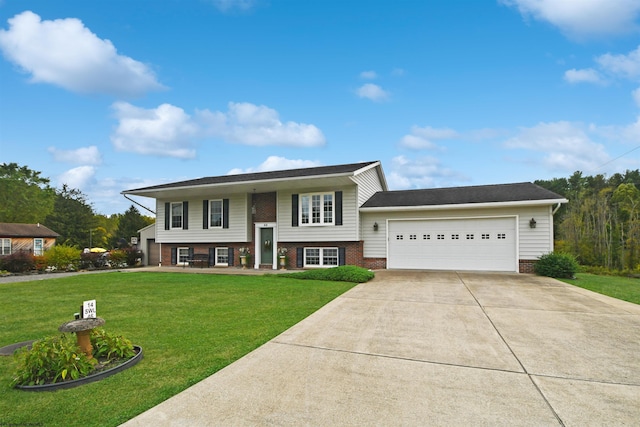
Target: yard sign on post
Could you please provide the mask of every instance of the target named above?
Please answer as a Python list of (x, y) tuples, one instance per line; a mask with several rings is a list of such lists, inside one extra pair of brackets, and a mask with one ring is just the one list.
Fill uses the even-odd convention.
[(96, 318), (96, 300), (91, 300), (87, 301), (84, 301), (83, 303), (82, 318)]

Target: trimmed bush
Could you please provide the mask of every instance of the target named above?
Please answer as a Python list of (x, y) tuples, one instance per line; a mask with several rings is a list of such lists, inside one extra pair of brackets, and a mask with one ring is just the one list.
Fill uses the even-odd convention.
[(22, 273), (30, 271), (34, 269), (36, 265), (33, 255), (27, 252), (20, 251), (0, 258), (0, 268), (4, 270), (8, 271), (12, 273)]
[(286, 277), (300, 279), (322, 280), (333, 281), (340, 281), (358, 283), (363, 283), (372, 279), (375, 275), (372, 271), (356, 266), (340, 266), (326, 269), (322, 269), (308, 270), (300, 272), (281, 274), (282, 277)]
[(48, 265), (62, 271), (75, 270), (78, 268), (81, 258), (81, 251), (73, 247), (64, 245), (56, 245), (45, 252), (45, 256)]
[(575, 258), (569, 254), (556, 252), (552, 252), (541, 256), (534, 266), (534, 272), (538, 275), (556, 278), (573, 278), (578, 270), (579, 265)]

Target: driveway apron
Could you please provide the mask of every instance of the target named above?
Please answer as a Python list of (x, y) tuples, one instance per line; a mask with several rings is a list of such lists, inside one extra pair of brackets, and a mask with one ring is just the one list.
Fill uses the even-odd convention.
[(637, 425), (640, 418), (640, 306), (606, 297), (551, 279), (527, 275), (495, 273), (400, 271), (377, 271), (375, 280), (355, 287), (261, 347), (208, 378), (124, 424), (134, 426), (357, 425), (527, 425)]

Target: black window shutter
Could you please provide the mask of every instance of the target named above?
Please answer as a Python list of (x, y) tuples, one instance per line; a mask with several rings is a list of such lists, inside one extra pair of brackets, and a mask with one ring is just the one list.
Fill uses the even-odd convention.
[(171, 249), (171, 265), (176, 265), (177, 263), (177, 248), (173, 247)]
[(228, 230), (229, 226), (229, 199), (223, 199), (223, 228)]
[(187, 201), (183, 201), (183, 229), (186, 230), (188, 229), (188, 203)]
[(335, 225), (339, 226), (343, 225), (343, 192), (341, 191), (336, 191), (335, 194), (334, 206), (335, 218)]
[(165, 219), (164, 228), (165, 230), (169, 230), (170, 229), (171, 217), (171, 206), (169, 202), (165, 203), (165, 213), (164, 217)]
[(300, 247), (296, 248), (296, 267), (299, 268), (303, 268), (304, 264), (304, 248)]
[(233, 266), (234, 264), (234, 248), (230, 248), (232, 247), (228, 248), (228, 264), (229, 266)]
[(188, 255), (189, 259), (193, 259), (194, 257), (194, 249), (193, 247), (189, 247), (188, 250)]
[(292, 194), (292, 227), (298, 227), (299, 209), (299, 195), (297, 194)]
[(209, 253), (209, 257), (208, 262), (209, 266), (214, 266), (215, 264), (215, 247), (210, 247), (208, 253)]
[(203, 229), (208, 229), (209, 223), (209, 200), (203, 200)]
[(341, 266), (345, 265), (346, 263), (346, 248), (342, 247), (338, 248), (338, 265)]

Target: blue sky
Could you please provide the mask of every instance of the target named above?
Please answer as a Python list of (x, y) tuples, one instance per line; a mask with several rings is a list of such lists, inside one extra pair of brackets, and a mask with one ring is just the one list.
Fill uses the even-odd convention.
[(0, 162), (14, 162), (42, 172), (56, 187), (65, 183), (84, 192), (98, 214), (123, 213), (130, 204), (119, 192), (128, 189), (198, 177), (375, 160), (381, 160), (391, 190), (504, 183), (569, 176), (575, 171), (609, 175), (640, 166), (640, 0), (451, 0), (423, 1), (167, 0), (160, 1), (0, 0)]

